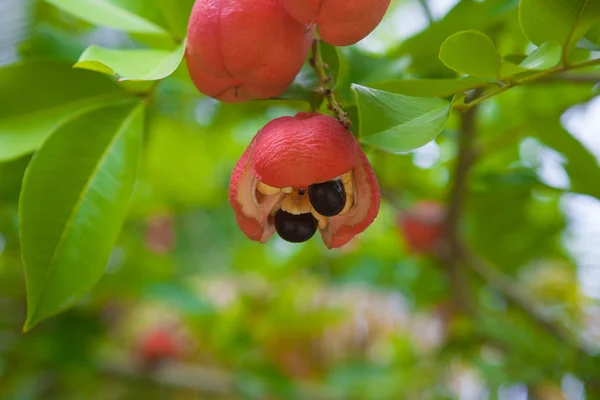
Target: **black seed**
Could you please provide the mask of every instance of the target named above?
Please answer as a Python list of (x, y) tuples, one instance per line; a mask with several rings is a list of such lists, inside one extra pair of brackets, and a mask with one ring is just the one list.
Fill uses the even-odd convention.
[(276, 230), (280, 237), (288, 242), (297, 243), (304, 242), (310, 239), (315, 233), (317, 229), (317, 222), (311, 214), (305, 214), (295, 215), (279, 209), (274, 218), (274, 222)]
[(309, 186), (308, 191), (309, 199), (314, 209), (320, 214), (324, 216), (331, 217), (339, 214), (344, 209), (346, 202), (346, 195), (343, 184), (339, 179), (317, 184)]

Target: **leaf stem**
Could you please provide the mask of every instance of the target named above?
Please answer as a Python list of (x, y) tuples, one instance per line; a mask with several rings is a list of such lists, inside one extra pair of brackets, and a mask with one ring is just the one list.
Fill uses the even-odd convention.
[[(342, 124), (347, 130), (351, 130), (352, 124), (348, 114), (342, 109), (342, 104), (337, 101), (333, 92), (329, 87), (329, 84), (332, 80), (331, 76), (327, 74), (327, 65), (323, 60), (320, 48), (320, 39), (314, 38), (312, 44), (312, 56), (310, 59), (310, 65), (315, 69), (319, 82), (319, 86), (315, 91), (323, 98), (327, 100), (328, 104), (328, 108)], [(319, 107), (322, 101), (322, 100), (318, 104)]]

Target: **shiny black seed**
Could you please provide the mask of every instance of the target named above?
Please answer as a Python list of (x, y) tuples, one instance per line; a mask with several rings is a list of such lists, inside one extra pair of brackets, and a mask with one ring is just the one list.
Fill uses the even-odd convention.
[(321, 215), (329, 217), (336, 216), (344, 209), (346, 201), (346, 195), (343, 184), (340, 180), (334, 180), (326, 182), (310, 185), (308, 189), (308, 193), (309, 199), (314, 209)]
[(295, 215), (279, 209), (274, 218), (274, 222), (276, 230), (280, 237), (288, 242), (297, 243), (304, 242), (310, 239), (315, 233), (317, 229), (317, 222), (311, 214), (305, 214)]

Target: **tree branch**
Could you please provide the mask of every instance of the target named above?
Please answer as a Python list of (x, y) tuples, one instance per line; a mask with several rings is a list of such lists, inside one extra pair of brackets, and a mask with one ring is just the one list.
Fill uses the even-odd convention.
[[(483, 94), (463, 104), (458, 104), (454, 107), (461, 110), (467, 110), (477, 106), (482, 102), (515, 87), (537, 82), (546, 81), (554, 78), (559, 79), (560, 76), (566, 72), (592, 66), (600, 65), (600, 59), (594, 59), (568, 65), (569, 66), (558, 66), (551, 69), (534, 74), (522, 79), (506, 82), (496, 90), (493, 90)], [(574, 75), (569, 75), (567, 76), (571, 77)]]
[(478, 108), (467, 109), (461, 116), (461, 129), (459, 143), (459, 152), (455, 169), (453, 186), (451, 187), (448, 204), (448, 210), (445, 222), (445, 246), (442, 250), (442, 258), (446, 263), (450, 276), (457, 305), (466, 313), (471, 315), (475, 313), (473, 305), (470, 298), (468, 284), (465, 278), (460, 255), (460, 246), (461, 242), (459, 228), (468, 181), (468, 174), (474, 160), (474, 142), (476, 134), (476, 120)]
[(318, 88), (316, 89), (317, 93), (327, 100), (329, 104), (328, 107), (342, 124), (346, 129), (350, 130), (352, 126), (352, 123), (347, 113), (342, 109), (342, 105), (337, 101), (333, 92), (328, 86), (332, 79), (331, 76), (327, 74), (326, 70), (328, 67), (326, 63), (324, 63), (320, 49), (320, 39), (314, 38), (312, 44), (312, 56), (310, 59), (310, 64), (315, 70), (320, 83)]
[(564, 82), (579, 84), (587, 84), (600, 83), (600, 74), (598, 73), (578, 74), (568, 73), (564, 73), (559, 75), (554, 76), (535, 82), (536, 83), (562, 82)]
[[(476, 104), (463, 112), (461, 120), (461, 134), (459, 142), (459, 153), (454, 176), (454, 183), (451, 190), (446, 225), (445, 239), (447, 248), (445, 260), (451, 276), (457, 300), (463, 309), (472, 315), (474, 311), (468, 296), (468, 289), (464, 276), (463, 266), (468, 267), (504, 296), (550, 334), (581, 352), (588, 353), (587, 346), (572, 332), (564, 325), (548, 316), (508, 277), (495, 269), (467, 249), (460, 235), (459, 226), (465, 195), (467, 191), (468, 174), (475, 158), (474, 143), (476, 135), (476, 122), (478, 101), (474, 100), (469, 104)], [(477, 92), (471, 95), (477, 98)]]

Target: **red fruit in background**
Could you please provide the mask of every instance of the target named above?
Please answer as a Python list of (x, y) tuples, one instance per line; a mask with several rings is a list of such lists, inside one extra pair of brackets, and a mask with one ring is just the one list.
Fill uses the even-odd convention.
[(444, 221), (446, 210), (444, 205), (435, 201), (427, 200), (416, 203), (412, 209), (408, 212), (403, 212), (398, 215), (398, 225), (403, 234), (408, 245), (411, 251), (415, 253), (431, 253), (439, 243), (444, 233)]
[(176, 236), (173, 217), (169, 215), (154, 215), (147, 219), (146, 236), (146, 245), (150, 251), (156, 254), (165, 254), (171, 252), (175, 246)]
[(373, 31), (381, 21), (390, 4), (390, 0), (282, 0), (284, 7), (297, 21), (307, 24), (316, 24), (320, 35), (325, 42), (335, 46), (344, 46), (353, 44), (361, 40)]
[(380, 192), (377, 180), (366, 156), (355, 138), (333, 117), (319, 114), (299, 113), (294, 117), (281, 117), (270, 122), (257, 133), (235, 167), (230, 183), (229, 196), (239, 227), (250, 239), (264, 243), (277, 231), (280, 237), (291, 242), (302, 242), (308, 240), (318, 229), (327, 248), (341, 247), (367, 228), (378, 214), (380, 202)]
[(292, 82), (302, 66), (313, 38), (313, 30), (307, 30), (307, 26), (294, 20), (285, 10), (279, 0), (197, 0), (194, 5), (189, 22), (185, 57), (191, 78), (199, 91), (209, 96), (225, 102), (238, 102), (275, 97), (283, 93)]
[(180, 338), (172, 330), (163, 328), (155, 328), (146, 332), (141, 336), (137, 345), (137, 353), (140, 360), (145, 366), (152, 366), (162, 361), (178, 359), (183, 356), (184, 350), (184, 345)]

